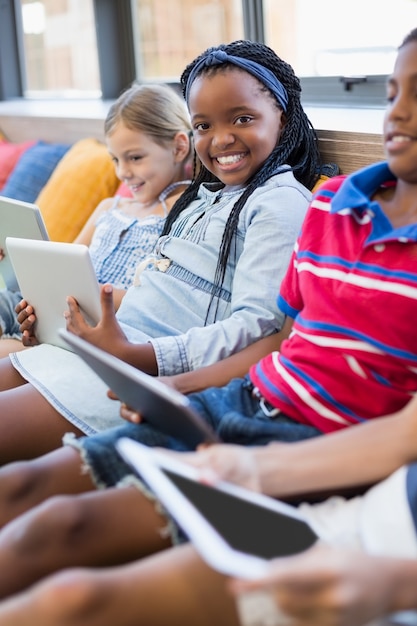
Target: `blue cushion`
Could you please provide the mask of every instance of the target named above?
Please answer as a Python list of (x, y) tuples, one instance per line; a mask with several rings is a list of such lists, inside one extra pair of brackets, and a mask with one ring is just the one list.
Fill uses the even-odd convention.
[(36, 199), (50, 177), (57, 164), (71, 146), (64, 144), (55, 144), (39, 141), (23, 153), (9, 177), (1, 192), (1, 195), (8, 197), (33, 203)]

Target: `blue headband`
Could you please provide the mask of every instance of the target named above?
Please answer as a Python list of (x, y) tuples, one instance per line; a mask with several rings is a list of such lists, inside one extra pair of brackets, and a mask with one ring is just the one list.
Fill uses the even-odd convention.
[(233, 64), (245, 70), (254, 76), (261, 82), (273, 93), (285, 113), (288, 102), (288, 95), (286, 89), (271, 71), (258, 63), (248, 59), (228, 54), (222, 50), (214, 50), (196, 64), (190, 73), (185, 90), (185, 98), (188, 103), (189, 98), (189, 94), (191, 86), (202, 68), (229, 63)]

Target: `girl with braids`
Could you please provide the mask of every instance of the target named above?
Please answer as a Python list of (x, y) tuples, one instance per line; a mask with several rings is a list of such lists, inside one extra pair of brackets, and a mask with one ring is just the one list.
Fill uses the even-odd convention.
[[(284, 320), (275, 300), (302, 223), (320, 168), (315, 134), (300, 104), (300, 85), (290, 66), (263, 44), (239, 41), (207, 50), (186, 68), (181, 81), (191, 120), (197, 160), (194, 180), (171, 210), (154, 256), (139, 276), (140, 284), (128, 290), (115, 316), (110, 285), (102, 289), (103, 318), (94, 329), (86, 324), (73, 298), (68, 299), (67, 328), (150, 374), (171, 375), (211, 365), (233, 354), (243, 375), (259, 351), (259, 338), (277, 339)], [(46, 513), (57, 502), (53, 499), (42, 507), (45, 526), (58, 526), (49, 535), (51, 551), (37, 541), (38, 556), (29, 565), (13, 560), (7, 580), (0, 580), (0, 597), (66, 564), (111, 564), (136, 558), (171, 545), (171, 538), (157, 531), (166, 524), (155, 510), (152, 502), (134, 487), (96, 490), (90, 476), (97, 476), (100, 486), (112, 486), (129, 473), (114, 451), (113, 441), (129, 427), (146, 443), (184, 450), (183, 442), (165, 438), (165, 434), (141, 425), (126, 424), (119, 415), (120, 405), (107, 397), (105, 385), (74, 353), (42, 343), (0, 362), (0, 459), (2, 463), (41, 456), (35, 460), (5, 465), (0, 482), (0, 525), (53, 494), (91, 492), (67, 501), (68, 512)], [(286, 418), (270, 420), (246, 379), (221, 390), (221, 397), (196, 396), (196, 402), (207, 419), (224, 413), (227, 438), (234, 441), (306, 438), (318, 434), (318, 430)], [(17, 528), (25, 518), (28, 555), (32, 553), (40, 509), (36, 508), (16, 520)], [(26, 343), (35, 343), (32, 314), (21, 321)], [(60, 541), (72, 520), (84, 530), (67, 541)], [(12, 529), (8, 555), (15, 553), (19, 539)], [(11, 482), (16, 488), (14, 504), (5, 502)], [(62, 436), (69, 431), (73, 436), (66, 439), (67, 445), (57, 449)], [(91, 473), (80, 472), (80, 462), (89, 466)], [(0, 538), (0, 563), (6, 557)], [(249, 349), (243, 358), (238, 351)], [(107, 476), (99, 477), (103, 468)]]
[[(197, 162), (193, 181), (171, 209), (153, 255), (139, 277), (139, 284), (128, 289), (115, 315), (113, 309), (112, 287), (108, 283), (102, 287), (103, 317), (96, 327), (87, 326), (73, 299), (69, 298), (68, 327), (91, 342), (152, 375), (172, 375), (211, 364), (241, 350), (264, 336), (275, 334), (282, 327), (283, 317), (276, 304), (276, 295), (287, 266), (311, 196), (309, 189), (316, 182), (320, 170), (318, 149), (315, 134), (300, 104), (300, 85), (290, 66), (263, 44), (239, 41), (208, 50), (188, 66), (180, 79), (190, 114)], [(65, 432), (90, 435), (122, 424), (118, 404), (108, 398), (106, 386), (75, 353), (47, 344), (37, 345), (35, 316), (29, 307), (19, 313), (24, 344), (33, 347), (0, 360), (0, 464), (23, 458), (32, 458), (58, 447)]]

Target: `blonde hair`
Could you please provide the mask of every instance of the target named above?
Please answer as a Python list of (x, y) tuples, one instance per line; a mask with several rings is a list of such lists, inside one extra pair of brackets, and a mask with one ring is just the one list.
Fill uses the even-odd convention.
[(161, 145), (173, 139), (178, 132), (191, 133), (191, 125), (188, 110), (182, 96), (167, 85), (159, 84), (134, 84), (122, 93), (109, 109), (104, 126), (105, 136), (110, 135), (121, 121), (128, 129), (140, 131), (153, 138), (155, 142)]

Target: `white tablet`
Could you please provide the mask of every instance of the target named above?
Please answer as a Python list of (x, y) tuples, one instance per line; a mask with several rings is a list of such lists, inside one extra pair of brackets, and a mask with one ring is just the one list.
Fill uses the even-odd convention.
[(105, 351), (100, 349), (72, 333), (61, 329), (60, 336), (102, 379), (117, 396), (123, 402), (140, 413), (145, 420), (163, 432), (187, 443), (194, 449), (199, 443), (219, 441), (218, 436), (193, 408), (188, 397), (169, 387), (156, 378), (145, 373)]
[(76, 299), (87, 319), (94, 324), (101, 319), (100, 290), (87, 245), (6, 237), (6, 245), (18, 282), (20, 291), (24, 299), (33, 306), (37, 318), (35, 333), (40, 342), (69, 348), (59, 335), (58, 330), (65, 327), (64, 311), (68, 308), (66, 298), (70, 295)]
[(40, 240), (48, 240), (49, 238), (40, 210), (35, 204), (0, 196), (0, 247), (4, 250), (5, 256), (0, 262), (0, 273), (7, 288), (12, 291), (18, 291), (18, 284), (12, 264), (6, 250), (6, 239), (8, 236)]
[(121, 438), (115, 445), (122, 456), (149, 486), (196, 547), (198, 551), (210, 566), (224, 574), (250, 579), (265, 575), (269, 559), (299, 553), (311, 547), (319, 538), (298, 509), (280, 501), (225, 482), (220, 482), (214, 487), (199, 482), (197, 471), (192, 467), (170, 456), (126, 438)]

